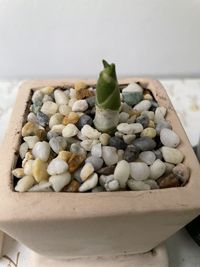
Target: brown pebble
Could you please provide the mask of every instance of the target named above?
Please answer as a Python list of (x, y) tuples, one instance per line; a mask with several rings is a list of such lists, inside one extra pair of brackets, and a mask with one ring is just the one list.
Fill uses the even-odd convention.
[(84, 88), (81, 89), (76, 91), (76, 97), (78, 100), (87, 98), (93, 96), (94, 96), (94, 92)]
[(41, 141), (45, 140), (46, 136), (46, 134), (45, 130), (41, 129), (38, 129), (36, 132), (36, 137), (37, 135), (40, 140)]
[(107, 175), (114, 174), (114, 171), (116, 166), (112, 165), (114, 166), (108, 166), (104, 167), (97, 171), (99, 174)]
[(63, 191), (68, 192), (78, 192), (78, 190), (80, 186), (80, 184), (77, 180), (73, 179), (68, 186), (66, 186), (63, 190)]
[(58, 158), (64, 160), (66, 162), (68, 162), (73, 153), (69, 151), (60, 151), (58, 155)]
[(89, 86), (85, 83), (80, 81), (78, 83), (77, 81), (74, 85), (74, 88), (77, 90), (84, 89), (88, 87)]
[(137, 117), (141, 115), (141, 112), (137, 111), (139, 110), (132, 109), (130, 113), (131, 116), (135, 115)]
[(74, 124), (78, 122), (79, 118), (79, 115), (75, 112), (70, 112), (69, 115), (64, 117), (62, 123), (62, 124), (66, 125), (70, 123)]
[(72, 173), (82, 164), (86, 157), (85, 156), (81, 154), (77, 154), (73, 153), (68, 162), (69, 170), (70, 173)]
[(178, 178), (182, 184), (183, 185), (185, 185), (188, 181), (190, 174), (190, 169), (186, 166), (183, 164), (182, 163), (178, 164), (178, 165), (174, 167), (172, 171), (176, 178)]
[(158, 180), (157, 178), (157, 182), (160, 188), (164, 188), (179, 187), (180, 185), (180, 184), (179, 180), (175, 177), (173, 173), (168, 174), (167, 176), (165, 175), (161, 177)]
[(37, 135), (36, 132), (38, 131), (38, 127), (35, 123), (28, 121), (30, 122), (28, 122), (23, 126), (22, 131), (22, 136), (24, 137), (26, 136)]

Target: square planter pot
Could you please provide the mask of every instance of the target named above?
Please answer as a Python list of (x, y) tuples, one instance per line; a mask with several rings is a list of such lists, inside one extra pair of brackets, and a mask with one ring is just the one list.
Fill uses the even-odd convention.
[[(26, 82), (21, 86), (6, 135), (0, 154), (0, 194), (1, 198), (0, 207), (0, 228), (14, 238), (41, 254), (52, 257), (62, 259), (69, 257), (76, 257), (96, 255), (114, 255), (147, 252), (176, 232), (200, 213), (200, 201), (199, 197), (200, 187), (200, 168), (194, 153), (172, 105), (165, 91), (160, 83), (151, 79), (134, 78), (120, 81), (120, 85), (132, 82), (140, 82), (143, 87), (150, 90), (159, 104), (167, 108), (167, 118), (171, 123), (175, 132), (182, 138), (179, 148), (185, 156), (184, 163), (191, 168), (191, 175), (188, 184), (184, 187), (143, 191), (128, 191), (87, 193), (35, 192), (19, 193), (13, 191), (13, 179), (11, 171), (15, 166), (18, 155), (18, 150), (21, 138), (21, 129), (25, 118), (26, 110), (32, 91), (45, 86), (54, 86), (73, 85), (74, 81), (40, 81)], [(86, 81), (86, 83), (94, 85), (96, 81)]]

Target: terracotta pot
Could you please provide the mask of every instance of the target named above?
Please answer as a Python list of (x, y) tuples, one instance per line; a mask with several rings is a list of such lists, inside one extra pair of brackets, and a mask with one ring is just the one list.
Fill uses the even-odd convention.
[[(185, 164), (191, 168), (190, 182), (184, 187), (144, 191), (105, 192), (95, 193), (61, 193), (49, 192), (39, 193), (35, 192), (19, 193), (13, 191), (13, 179), (10, 171), (15, 167), (19, 145), (21, 137), (20, 131), (25, 118), (26, 108), (30, 98), (31, 89), (46, 86), (60, 86), (73, 84), (74, 81), (42, 81), (26, 82), (21, 86), (12, 115), (9, 128), (0, 154), (0, 172), (1, 176), (0, 183), (0, 228), (13, 237), (26, 245), (38, 253), (56, 258), (77, 257), (95, 255), (112, 255), (144, 252), (149, 251), (185, 225), (200, 213), (200, 202), (199, 198), (200, 186), (200, 168), (195, 155), (173, 107), (165, 91), (159, 82), (148, 79), (135, 78), (123, 80), (119, 83), (123, 84), (138, 81), (146, 88), (150, 89), (158, 103), (168, 109), (167, 118), (172, 124), (175, 131), (180, 137), (182, 142), (179, 148), (185, 155)], [(85, 81), (92, 85), (95, 81)]]

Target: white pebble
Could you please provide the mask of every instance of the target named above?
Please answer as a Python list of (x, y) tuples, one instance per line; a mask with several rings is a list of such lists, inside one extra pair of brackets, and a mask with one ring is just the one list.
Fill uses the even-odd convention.
[(174, 148), (178, 146), (180, 142), (180, 139), (178, 135), (173, 131), (169, 129), (165, 128), (163, 128), (160, 133), (160, 139), (163, 145), (165, 146)]
[(98, 182), (98, 175), (95, 173), (93, 173), (79, 188), (79, 192), (83, 192), (93, 189), (95, 186), (96, 188), (96, 186)]
[(139, 155), (139, 159), (146, 163), (148, 165), (152, 165), (153, 163), (156, 159), (156, 158), (155, 154), (151, 151), (143, 151), (145, 152), (141, 152)]
[(124, 123), (120, 123), (119, 125), (118, 123), (117, 129), (118, 131), (124, 134), (133, 134), (133, 129), (131, 125), (132, 124)]
[(80, 144), (86, 151), (91, 151), (92, 147), (97, 144), (99, 143), (99, 141), (95, 139), (94, 140), (92, 139), (85, 139), (87, 140), (83, 140)]
[(49, 143), (45, 142), (47, 141), (43, 141), (41, 142), (37, 142), (34, 146), (32, 152), (33, 156), (36, 158), (38, 158), (42, 160), (43, 161), (47, 161), (49, 157), (50, 153), (50, 147)]
[(71, 137), (76, 136), (79, 131), (78, 129), (74, 124), (70, 123), (67, 125), (66, 125), (62, 131), (62, 133), (63, 137), (67, 138)]
[(43, 105), (41, 109), (41, 113), (42, 112), (47, 115), (50, 116), (54, 115), (57, 111), (58, 109), (58, 105), (55, 103), (51, 101), (45, 101), (47, 102), (43, 103)]
[(126, 92), (143, 92), (143, 89), (139, 84), (135, 83), (130, 83), (127, 87), (123, 88), (123, 90), (121, 91)]
[(55, 132), (59, 134), (62, 134), (62, 132), (65, 127), (63, 124), (57, 124), (59, 125), (54, 125), (51, 130), (51, 132)]
[(58, 89), (54, 91), (54, 95), (55, 101), (57, 105), (68, 104), (68, 102), (69, 100), (67, 96), (64, 92), (65, 91), (62, 91)]
[(105, 184), (105, 187), (106, 191), (116, 191), (120, 189), (120, 185), (118, 180), (111, 180), (113, 181), (109, 181), (109, 182)]
[(55, 192), (57, 192), (61, 191), (64, 187), (70, 183), (71, 179), (71, 174), (68, 172), (58, 175), (54, 175), (49, 178), (49, 182), (50, 182), (52, 187)]
[(27, 136), (23, 138), (26, 143), (28, 144), (28, 148), (31, 149), (33, 149), (34, 145), (38, 142), (39, 142), (39, 140), (38, 136)]
[(101, 143), (99, 143), (94, 145), (93, 144), (91, 151), (91, 155), (97, 157), (101, 157), (102, 155), (102, 148)]
[(53, 190), (51, 188), (51, 183), (47, 181), (41, 181), (40, 183), (35, 185), (28, 190), (30, 192), (52, 192)]
[(151, 101), (147, 100), (142, 100), (142, 101), (138, 103), (138, 104), (134, 106), (134, 109), (140, 112), (149, 110), (151, 106)]
[(88, 138), (93, 139), (98, 139), (100, 137), (101, 133), (89, 125), (86, 124), (86, 126), (85, 124), (81, 130), (81, 133)]
[(184, 158), (184, 157), (183, 153), (179, 150), (177, 149), (164, 146), (159, 150), (161, 150), (163, 157), (166, 162), (174, 164), (178, 164), (182, 162)]
[(15, 187), (15, 191), (20, 192), (25, 192), (29, 190), (33, 185), (35, 181), (33, 177), (31, 176), (25, 176), (19, 180), (18, 181), (16, 186)]
[(118, 162), (114, 172), (114, 178), (119, 181), (120, 187), (120, 188), (124, 189), (126, 187), (126, 183), (128, 179), (130, 174), (130, 170), (129, 163), (127, 161), (123, 160), (122, 160)]
[[(78, 139), (83, 141), (86, 140), (90, 140), (88, 138), (81, 133), (81, 131), (79, 131), (77, 135), (77, 137), (80, 138)], [(90, 148), (90, 150), (91, 150), (91, 149)]]
[(88, 109), (88, 104), (86, 100), (78, 100), (74, 102), (72, 107), (72, 111), (76, 111), (74, 112), (79, 111), (81, 111), (79, 112), (84, 111)]
[(158, 159), (156, 160), (155, 160), (153, 164), (150, 167), (150, 179), (156, 180), (157, 179), (163, 175), (165, 173), (166, 167), (165, 163), (163, 162), (159, 159)]
[(51, 130), (53, 126), (56, 125), (62, 124), (62, 121), (64, 116), (62, 114), (58, 113), (57, 113), (53, 115), (52, 115), (49, 121), (49, 126)]
[(102, 174), (99, 178), (99, 182), (102, 187), (104, 187), (106, 183), (108, 183), (113, 180), (114, 180), (114, 175), (113, 174), (111, 175), (107, 175), (109, 176), (103, 175)]
[(102, 149), (102, 157), (106, 165), (109, 166), (116, 164), (118, 162), (118, 158), (117, 149), (114, 147), (107, 146), (103, 146)]
[(32, 172), (34, 160), (29, 160), (25, 163), (24, 168), (24, 174), (27, 175), (32, 175), (33, 173)]
[(138, 123), (133, 123), (131, 124), (130, 124), (132, 128), (133, 132), (131, 133), (135, 134), (139, 133), (143, 131), (143, 127), (142, 124)]
[(37, 119), (36, 115), (32, 112), (30, 113), (29, 113), (27, 117), (27, 121), (34, 122), (32, 123), (37, 123)]
[(135, 180), (145, 180), (149, 177), (150, 173), (150, 170), (146, 163), (140, 162), (131, 162), (130, 164), (129, 162), (130, 168), (130, 173), (131, 177)]
[(85, 164), (81, 170), (80, 175), (81, 180), (84, 181), (94, 172), (94, 168), (92, 164), (89, 162)]
[(32, 100), (33, 103), (37, 101), (42, 101), (42, 100), (44, 96), (44, 94), (39, 90), (37, 90), (33, 93)]
[(136, 181), (133, 179), (129, 179), (127, 183), (129, 188), (134, 191), (150, 190), (151, 188), (152, 187), (148, 184), (147, 184), (143, 181)]
[(64, 173), (68, 170), (68, 165), (65, 161), (58, 158), (56, 158), (52, 160), (49, 164), (47, 168), (47, 171), (49, 175), (56, 175)]
[(155, 118), (154, 119), (157, 124), (159, 121), (163, 121), (165, 117), (167, 111), (165, 107), (157, 107), (155, 113)]
[(63, 104), (59, 106), (59, 111), (62, 115), (66, 116), (70, 114), (69, 113), (73, 110), (72, 109), (69, 105), (65, 105)]
[(24, 158), (28, 150), (28, 144), (25, 142), (21, 144), (19, 149), (19, 153), (22, 160)]

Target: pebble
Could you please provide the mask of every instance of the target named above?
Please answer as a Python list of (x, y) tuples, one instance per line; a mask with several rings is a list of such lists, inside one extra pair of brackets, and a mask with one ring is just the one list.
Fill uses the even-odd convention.
[(54, 97), (55, 101), (58, 106), (61, 105), (68, 104), (69, 100), (68, 96), (64, 93), (65, 92), (58, 89), (54, 91)]
[(56, 137), (54, 137), (50, 139), (49, 144), (51, 148), (54, 152), (58, 154), (60, 151), (65, 150), (67, 146), (67, 142), (66, 139), (60, 136)]
[(97, 186), (93, 188), (92, 191), (94, 193), (101, 192), (105, 191), (104, 187), (100, 186)]
[(143, 88), (139, 85), (135, 83), (132, 83), (130, 84), (122, 90), (122, 92), (123, 98), (126, 103), (131, 106), (136, 104), (142, 100), (143, 98)]
[(86, 154), (87, 154), (85, 149), (78, 144), (77, 143), (73, 143), (72, 145), (71, 143), (70, 152), (77, 154), (81, 154), (80, 155), (86, 156)]
[(71, 137), (76, 136), (79, 130), (78, 129), (74, 124), (70, 123), (66, 126), (65, 126), (63, 130), (62, 129), (62, 133), (63, 137), (67, 138)]
[(48, 86), (49, 87), (44, 87), (39, 90), (44, 94), (51, 95), (49, 94), (53, 93), (54, 89), (54, 87)]
[(82, 115), (79, 119), (76, 125), (80, 131), (84, 125), (90, 125), (90, 127), (93, 123), (93, 121), (91, 117), (87, 115)]
[(32, 98), (32, 102), (35, 103), (37, 101), (42, 101), (42, 100), (44, 96), (43, 92), (41, 90), (37, 90), (33, 93)]
[(162, 156), (162, 151), (161, 153), (160, 149), (156, 149), (158, 150), (154, 150), (153, 152), (155, 155), (157, 159), (161, 159), (161, 161), (163, 157)]
[(24, 142), (20, 145), (19, 150), (19, 154), (22, 160), (24, 158), (27, 152), (29, 147), (28, 148), (28, 144), (25, 142)]
[(156, 143), (152, 138), (148, 137), (141, 137), (139, 138), (134, 140), (133, 143), (136, 147), (142, 151), (147, 151), (152, 150), (156, 147)]
[(178, 165), (174, 167), (172, 171), (176, 178), (180, 179), (179, 180), (182, 184), (183, 185), (184, 185), (188, 182), (190, 174), (190, 169), (186, 166), (183, 164), (182, 163), (178, 164)]
[(22, 178), (24, 175), (24, 169), (22, 168), (17, 168), (13, 170), (12, 169), (12, 174), (17, 178)]
[(109, 142), (110, 136), (110, 135), (106, 133), (102, 133), (99, 138), (100, 141), (102, 145), (107, 146)]
[(125, 154), (124, 150), (121, 150), (121, 149), (117, 151), (118, 157), (118, 161), (120, 161), (124, 159), (124, 152)]
[(47, 101), (53, 101), (53, 98), (49, 95), (44, 95), (43, 100), (42, 98), (42, 103), (43, 103)]
[(173, 129), (172, 128), (171, 124), (167, 121), (165, 120), (161, 120), (163, 121), (159, 121), (156, 125), (156, 131), (159, 136), (161, 131), (161, 130), (165, 128), (169, 129)]
[(39, 100), (36, 101), (31, 105), (30, 110), (31, 111), (35, 114), (39, 111), (40, 111), (43, 104), (43, 102)]
[(79, 112), (83, 112), (87, 110), (88, 108), (88, 104), (86, 100), (78, 100), (74, 102), (72, 106), (72, 111)]
[(85, 88), (84, 90), (83, 88), (77, 91), (76, 92), (76, 97), (78, 100), (87, 98), (88, 97), (94, 96), (94, 92), (90, 90)]
[(38, 158), (44, 161), (47, 161), (49, 157), (50, 153), (50, 147), (49, 143), (45, 142), (47, 141), (43, 141), (41, 142), (37, 142), (34, 146), (32, 152), (32, 153), (35, 158)]
[(129, 163), (127, 161), (123, 160), (122, 160), (118, 162), (115, 169), (114, 174), (114, 178), (119, 181), (120, 187), (121, 188), (123, 189), (126, 188), (126, 183), (128, 179), (130, 174), (130, 170)]
[(62, 135), (62, 133), (65, 127), (63, 124), (58, 124), (60, 125), (54, 125), (51, 130), (53, 132), (59, 133), (58, 134), (58, 135)]
[(53, 191), (51, 187), (51, 183), (47, 181), (41, 181), (40, 183), (35, 185), (28, 190), (30, 192), (51, 192)]
[(26, 143), (28, 144), (28, 148), (30, 149), (34, 149), (33, 148), (38, 141), (39, 143), (39, 139), (38, 136), (27, 136), (23, 138)]
[(60, 192), (64, 187), (70, 183), (71, 179), (71, 174), (69, 172), (65, 172), (65, 173), (57, 175), (54, 175), (49, 178), (49, 182), (50, 182), (52, 187), (55, 192)]
[(134, 106), (134, 109), (140, 112), (145, 111), (146, 109), (146, 111), (150, 109), (151, 105), (151, 101), (147, 100), (142, 100), (142, 101), (138, 103), (138, 104)]
[(118, 180), (111, 180), (113, 181), (109, 181), (109, 182), (105, 184), (105, 187), (106, 191), (118, 191), (120, 189), (120, 185)]
[(89, 162), (87, 162), (83, 167), (81, 170), (80, 175), (81, 180), (84, 181), (85, 181), (92, 173), (93, 175), (94, 169), (93, 165)]
[(79, 188), (79, 192), (85, 192), (94, 188), (94, 186), (95, 188), (98, 182), (98, 175), (95, 173), (93, 173), (90, 177), (89, 176), (85, 182), (84, 180), (84, 182)]
[(130, 124), (133, 130), (134, 135), (135, 134), (139, 133), (143, 131), (143, 127), (142, 124), (138, 123), (134, 123)]
[(130, 169), (130, 173), (131, 177), (135, 180), (140, 180), (138, 181), (145, 180), (149, 177), (150, 173), (150, 169), (147, 165), (146, 163), (140, 162), (131, 162), (133, 163), (129, 163)]
[(123, 133), (116, 131), (115, 134), (115, 136), (121, 138), (122, 139), (124, 135)]
[(156, 181), (154, 180), (148, 179), (144, 181), (144, 183), (150, 185), (151, 189), (159, 189), (159, 187)]
[(38, 125), (34, 123), (29, 121), (30, 122), (28, 122), (23, 126), (22, 131), (22, 135), (23, 137), (32, 135), (36, 135), (36, 133), (38, 129)]
[(127, 122), (127, 121), (129, 118), (129, 114), (125, 112), (121, 112), (119, 115), (119, 123), (123, 123)]
[(126, 103), (125, 102), (121, 104), (121, 111), (124, 112), (128, 113), (129, 115), (132, 111), (132, 108)]
[(79, 115), (75, 112), (70, 112), (69, 115), (64, 117), (62, 123), (62, 124), (67, 125), (71, 123), (71, 124), (75, 124), (77, 123), (79, 119)]
[(52, 115), (49, 121), (49, 127), (51, 130), (53, 126), (56, 125), (62, 124), (63, 116), (63, 115), (59, 113), (55, 113), (57, 114)]
[(83, 135), (80, 130), (77, 135), (78, 139), (84, 141), (84, 140), (88, 140), (89, 139), (85, 136), (83, 136)]
[(91, 163), (93, 165), (94, 169), (94, 171), (97, 171), (102, 168), (103, 164), (103, 162), (102, 158), (94, 156), (90, 156), (84, 161), (87, 163)]
[(102, 157), (106, 165), (109, 166), (116, 164), (118, 161), (117, 149), (115, 147), (103, 146), (102, 149)]
[(153, 97), (149, 94), (144, 94), (144, 97), (142, 97), (146, 100), (153, 100)]
[(41, 112), (42, 112), (48, 116), (52, 116), (53, 115), (57, 112), (58, 108), (58, 105), (55, 103), (51, 101), (45, 101), (47, 102), (43, 103), (41, 110)]
[(91, 151), (91, 155), (97, 157), (101, 157), (102, 155), (102, 147), (101, 143), (96, 143), (98, 144), (93, 145)]
[(60, 114), (65, 116), (69, 115), (69, 114), (72, 110), (72, 108), (68, 105), (60, 105), (59, 108), (59, 112)]
[(161, 150), (163, 157), (166, 162), (174, 164), (178, 164), (182, 162), (184, 158), (184, 157), (183, 153), (179, 150), (177, 149), (164, 146), (161, 149)]
[(99, 174), (104, 175), (110, 175), (114, 173), (115, 168), (114, 164), (113, 166), (108, 166), (104, 167), (97, 171)]
[(69, 160), (68, 163), (69, 168), (69, 172), (72, 173), (77, 169), (78, 169), (81, 164), (82, 164), (85, 159), (85, 156), (81, 154), (72, 154), (72, 155)]
[(172, 170), (175, 166), (175, 165), (171, 163), (165, 162), (166, 167), (165, 174), (168, 174), (172, 172)]
[(124, 155), (124, 159), (129, 162), (131, 162), (137, 159), (140, 151), (135, 145), (128, 145), (125, 151)]
[(165, 116), (167, 111), (165, 107), (157, 107), (155, 111), (155, 118), (154, 119), (156, 123), (161, 122), (159, 121), (164, 121), (165, 120)]
[(180, 139), (178, 135), (173, 131), (169, 129), (165, 128), (163, 128), (160, 132), (160, 139), (163, 145), (169, 147), (175, 148), (176, 147), (180, 144)]
[(40, 111), (38, 111), (37, 114), (37, 121), (39, 124), (40, 125), (44, 127), (46, 127), (48, 125), (49, 121), (49, 117), (47, 115)]
[[(155, 115), (153, 111), (144, 111), (140, 114), (143, 115), (148, 116), (149, 120), (153, 120), (154, 122), (154, 119)], [(141, 121), (140, 123), (142, 124)], [(145, 129), (145, 126), (144, 127)]]
[(57, 158), (58, 158), (65, 161), (66, 162), (68, 162), (73, 153), (69, 151), (60, 151), (58, 154)]
[(101, 134), (100, 132), (89, 125), (84, 125), (82, 129), (81, 130), (81, 134), (82, 132), (83, 136), (85, 136), (90, 139), (97, 139), (99, 138)]
[(130, 189), (134, 191), (138, 191), (149, 190), (151, 189), (151, 186), (143, 181), (136, 181), (133, 179), (128, 179), (127, 184)]
[(165, 173), (166, 167), (165, 163), (163, 162), (159, 159), (158, 159), (156, 160), (155, 160), (153, 164), (150, 167), (150, 179), (155, 180), (156, 180), (160, 177)]
[(109, 145), (112, 147), (114, 147), (118, 149), (122, 149), (125, 150), (127, 146), (127, 145), (124, 141), (124, 140), (116, 136), (112, 137), (109, 139)]
[(27, 117), (27, 120), (30, 122), (37, 123), (37, 119), (36, 115), (32, 112), (30, 112)]
[(131, 134), (127, 135), (123, 135), (123, 139), (126, 144), (130, 145), (136, 137), (136, 135), (134, 134)]
[(32, 152), (28, 151), (25, 155), (24, 159), (22, 161), (22, 167), (24, 167), (27, 161), (33, 159), (33, 157)]
[(80, 186), (80, 184), (77, 180), (73, 179), (67, 186), (63, 191), (68, 192), (78, 192), (78, 190)]
[(87, 84), (81, 81), (79, 81), (75, 83), (74, 86), (75, 90), (85, 89), (89, 86)]
[(140, 116), (136, 118), (136, 122), (141, 124), (143, 127), (144, 128), (148, 127), (150, 119), (149, 119), (148, 115), (144, 114), (141, 114)]
[(179, 180), (175, 177), (173, 173), (169, 173), (171, 174), (165, 175), (163, 176), (158, 179), (157, 182), (160, 188), (164, 188), (179, 187), (180, 185), (180, 184)]
[(148, 165), (152, 165), (156, 159), (156, 158), (155, 154), (151, 151), (143, 151), (145, 152), (141, 152), (139, 155), (139, 159), (146, 163)]
[(33, 171), (33, 166), (34, 160), (29, 160), (25, 163), (24, 168), (24, 174), (27, 175), (33, 175), (32, 169)]
[(35, 160), (34, 160), (32, 168), (32, 172), (34, 177), (37, 182), (39, 182), (43, 180), (47, 180), (49, 176), (47, 172), (47, 163), (38, 158)]
[(47, 171), (49, 175), (58, 175), (64, 173), (68, 170), (68, 165), (65, 161), (58, 158), (56, 158), (52, 160), (49, 164), (47, 168)]
[[(150, 120), (149, 123), (148, 127), (155, 128), (155, 124), (153, 120)], [(157, 131), (156, 132), (157, 134)]]
[(92, 147), (97, 144), (99, 143), (99, 141), (95, 139), (94, 140), (90, 139), (85, 139), (87, 140), (83, 140), (80, 144), (86, 151), (91, 151)]
[(133, 129), (131, 125), (132, 124), (124, 123), (120, 123), (119, 125), (118, 123), (117, 129), (118, 131), (124, 134), (133, 134)]
[(55, 131), (52, 131), (52, 130), (48, 132), (47, 134), (47, 138), (50, 142), (50, 139), (61, 135), (61, 134)]
[(29, 190), (33, 185), (35, 181), (33, 177), (31, 176), (25, 176), (18, 181), (16, 186), (15, 187), (15, 191), (20, 192), (25, 192)]
[(105, 184), (109, 183), (109, 182), (114, 180), (114, 175), (113, 174), (111, 175), (101, 175), (99, 178), (99, 182), (102, 187), (105, 187)]
[(88, 102), (89, 107), (94, 107), (95, 105), (96, 100), (95, 96), (90, 97), (86, 98), (87, 104)]
[(146, 128), (142, 131), (142, 132), (140, 136), (143, 137), (148, 137), (152, 138), (156, 137), (156, 133), (157, 134), (155, 129), (153, 128), (148, 127)]

